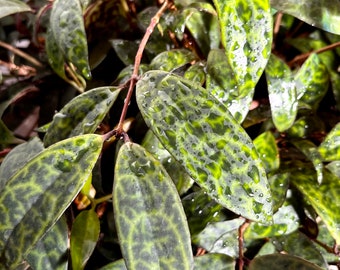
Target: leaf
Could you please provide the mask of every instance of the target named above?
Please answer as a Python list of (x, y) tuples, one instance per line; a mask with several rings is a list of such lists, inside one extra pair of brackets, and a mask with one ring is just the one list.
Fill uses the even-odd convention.
[(52, 122), (49, 126), (46, 134), (44, 138), (44, 145), (47, 146), (64, 139), (75, 136), (94, 132), (107, 114), (120, 92), (116, 87), (99, 87), (86, 92), (79, 95), (66, 104), (59, 112), (55, 114)]
[(299, 101), (305, 103), (309, 105), (313, 108), (317, 108), (319, 103), (327, 92), (329, 83), (329, 77), (328, 72), (326, 67), (320, 60), (317, 54), (311, 54), (298, 72), (295, 76), (296, 85), (297, 89), (297, 97)]
[(50, 19), (50, 25), (52, 33), (66, 61), (73, 64), (86, 79), (91, 79), (91, 74), (88, 61), (88, 52), (86, 35), (85, 31), (81, 5), (79, 0), (56, 0), (53, 4)]
[(36, 137), (28, 142), (19, 145), (12, 149), (11, 151), (5, 158), (2, 162), (0, 168), (0, 189), (1, 191), (9, 179), (21, 168), (33, 157), (44, 149), (43, 145), (39, 138)]
[(282, 206), (286, 198), (286, 194), (289, 186), (289, 181), (290, 177), (292, 177), (290, 173), (288, 172), (277, 172), (279, 173), (273, 175), (269, 178), (269, 182), (272, 195), (273, 205), (273, 209), (274, 213)]
[(298, 105), (296, 93), (296, 88), (294, 79), (292, 75), (289, 67), (282, 61), (278, 58), (273, 55), (272, 54), (266, 67), (266, 76), (268, 84), (268, 88), (270, 105), (272, 113), (272, 117), (276, 128), (281, 132), (285, 131), (292, 126), (295, 120), (297, 113), (297, 105)]
[(115, 177), (113, 189), (113, 204), (115, 216), (115, 220), (122, 253), (128, 269), (192, 269), (193, 261), (189, 229), (186, 220), (185, 214), (175, 187), (171, 179), (159, 161), (139, 145), (131, 143), (125, 143), (120, 149), (117, 158), (115, 169)]
[(37, 243), (28, 254), (26, 258), (30, 265), (32, 269), (59, 270), (68, 270), (67, 252), (68, 254), (68, 229), (66, 219), (63, 215), (42, 238)]
[(214, 253), (210, 253), (202, 256), (199, 256), (195, 257), (194, 263), (195, 265), (194, 269), (199, 270), (205, 270), (209, 269), (220, 270), (234, 270), (235, 268), (236, 263), (234, 259), (228, 256), (223, 254)]
[(338, 123), (327, 135), (323, 142), (319, 146), (318, 150), (324, 161), (333, 161), (340, 160), (340, 123)]
[(187, 69), (184, 74), (184, 78), (200, 84), (203, 85), (206, 79), (205, 68), (205, 63), (198, 61)]
[(291, 0), (282, 1), (280, 0), (271, 0), (272, 7), (278, 10), (291, 15), (311, 25), (336, 34), (340, 35), (340, 20), (338, 15), (340, 12), (340, 7), (337, 3), (336, 5), (333, 0), (302, 0), (298, 2)]
[(72, 227), (70, 243), (70, 251), (72, 262), (72, 269), (84, 269), (85, 266), (95, 247), (96, 246), (100, 231), (100, 223), (97, 214), (93, 209), (83, 211), (78, 215), (73, 223)]
[(159, 141), (157, 137), (149, 130), (146, 134), (143, 140), (141, 145), (150, 153), (157, 159), (160, 161), (175, 184), (179, 195), (186, 193), (193, 184), (193, 181), (183, 168), (171, 155), (163, 146)]
[(75, 197), (87, 179), (101, 151), (103, 140), (100, 135), (84, 135), (65, 140), (51, 146), (40, 153), (31, 160), (8, 180), (5, 187), (0, 192), (0, 214), (1, 218), (0, 223), (0, 259), (1, 265), (6, 268), (11, 268), (20, 263), (24, 257), (29, 251), (59, 218)]
[(24, 142), (23, 140), (16, 138), (13, 134), (7, 127), (1, 119), (0, 120), (0, 144), (16, 144)]
[(117, 39), (112, 39), (114, 40), (110, 40), (110, 42), (116, 53), (119, 58), (126, 66), (135, 64), (134, 63), (135, 57), (138, 50), (139, 43), (127, 40)]
[(299, 190), (311, 204), (317, 213), (326, 225), (330, 233), (334, 238), (337, 244), (340, 244), (340, 200), (338, 194), (340, 194), (340, 183), (338, 178), (332, 174), (327, 171), (323, 171), (323, 182), (319, 185), (317, 181), (315, 173), (313, 171), (305, 169), (294, 172), (293, 182)]
[(0, 18), (2, 18), (9, 15), (21, 12), (30, 11), (32, 11), (30, 7), (28, 5), (21, 1), (17, 0), (0, 0), (0, 4), (1, 8), (0, 13)]
[(227, 220), (229, 221), (217, 222), (208, 224), (204, 230), (198, 235), (195, 243), (204, 248), (210, 253), (221, 253), (225, 254), (234, 258), (238, 258), (238, 229), (244, 222), (244, 220), (240, 219)]
[(274, 135), (270, 131), (266, 131), (258, 136), (259, 137), (255, 138), (253, 142), (256, 149), (259, 154), (260, 158), (261, 158), (267, 173), (278, 169), (280, 165), (280, 161), (278, 147), (277, 147)]
[(269, 237), (278, 236), (290, 233), (298, 229), (299, 225), (299, 218), (293, 207), (290, 205), (280, 207), (277, 212), (273, 216), (273, 225), (268, 226), (257, 223), (251, 223), (247, 229), (244, 235), (245, 239), (259, 239)]
[(185, 49), (174, 49), (170, 51), (166, 51), (159, 54), (151, 61), (150, 65), (150, 69), (168, 71), (173, 71), (193, 61), (194, 60), (196, 60), (196, 56), (190, 51)]
[(269, 188), (263, 167), (251, 140), (246, 133), (230, 114), (226, 107), (213, 97), (208, 94), (206, 90), (180, 77), (165, 72), (155, 71), (149, 71), (137, 84), (137, 103), (147, 124), (167, 150), (171, 153), (174, 158), (182, 164), (193, 179), (213, 198), (221, 205), (247, 218), (262, 222), (267, 222), (271, 220), (272, 209)]
[(267, 269), (276, 270), (296, 269), (303, 270), (319, 270), (323, 269), (319, 267), (314, 264), (311, 263), (298, 257), (282, 254), (271, 254), (269, 255), (261, 256), (256, 258), (252, 260), (249, 266), (249, 270)]
[(99, 270), (127, 270), (124, 260), (125, 259), (122, 259), (118, 260), (112, 263), (108, 264), (105, 266), (100, 268)]
[(272, 34), (272, 16), (270, 10), (269, 0), (230, 0), (226, 1), (222, 0), (213, 0), (218, 13), (221, 31), (221, 40), (226, 52), (227, 57), (233, 71), (242, 95), (246, 95), (253, 90), (263, 71), (266, 65), (271, 52)]

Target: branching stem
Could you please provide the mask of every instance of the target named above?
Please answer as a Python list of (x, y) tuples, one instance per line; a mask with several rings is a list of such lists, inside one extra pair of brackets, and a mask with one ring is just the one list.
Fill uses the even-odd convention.
[(151, 20), (150, 24), (147, 29), (139, 46), (138, 50), (136, 54), (134, 66), (133, 73), (131, 77), (130, 83), (127, 95), (125, 99), (124, 105), (118, 125), (116, 132), (119, 134), (123, 132), (123, 125), (126, 115), (128, 108), (133, 92), (135, 86), (138, 79), (138, 72), (145, 47), (155, 27), (158, 23), (160, 18), (164, 11), (168, 8), (169, 2), (166, 0), (158, 11), (155, 15)]

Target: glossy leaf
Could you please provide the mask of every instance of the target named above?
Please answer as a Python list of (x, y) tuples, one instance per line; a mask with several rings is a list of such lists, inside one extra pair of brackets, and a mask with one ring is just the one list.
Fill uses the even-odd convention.
[(338, 15), (340, 12), (340, 6), (332, 0), (300, 0), (302, 1), (287, 0), (283, 1), (279, 0), (271, 0), (272, 7), (278, 10), (291, 15), (313, 26), (321, 28), (325, 30), (340, 35), (340, 19)]
[(166, 51), (159, 54), (151, 61), (150, 66), (151, 69), (167, 71), (173, 71), (191, 62), (196, 59), (196, 57), (191, 51), (184, 49), (173, 49), (175, 50)]
[(91, 79), (91, 74), (88, 62), (88, 52), (86, 35), (85, 31), (81, 5), (79, 0), (56, 0), (53, 4), (50, 19), (50, 25), (52, 33), (58, 45), (58, 46), (64, 57), (66, 62), (73, 64), (86, 79)]
[(113, 189), (113, 204), (115, 215), (115, 220), (122, 253), (128, 269), (192, 269), (193, 265), (193, 261), (189, 229), (186, 220), (185, 214), (183, 209), (176, 189), (171, 179), (159, 161), (139, 145), (131, 143), (125, 143), (120, 149), (117, 158), (115, 169), (115, 177)]
[(253, 142), (256, 149), (263, 163), (267, 173), (278, 169), (280, 165), (279, 152), (276, 143), (274, 135), (270, 131), (266, 131), (258, 136), (259, 137), (255, 138)]
[(126, 66), (135, 64), (134, 63), (135, 58), (138, 48), (139, 44), (136, 42), (134, 42), (126, 40), (116, 39), (114, 39), (109, 41), (117, 54), (119, 58)]
[(51, 230), (46, 233), (43, 237), (32, 249), (27, 256), (27, 260), (29, 263), (32, 269), (59, 270), (67, 270), (68, 268), (67, 256), (68, 250), (68, 244), (69, 240), (68, 235), (68, 229), (65, 217), (63, 216), (52, 226)]
[(190, 175), (200, 186), (206, 190), (208, 195), (225, 207), (245, 217), (262, 222), (267, 222), (271, 220), (272, 209), (269, 188), (262, 163), (249, 137), (239, 124), (233, 118), (226, 107), (213, 97), (208, 94), (206, 90), (180, 77), (159, 71), (149, 71), (137, 84), (137, 103), (147, 124), (174, 158), (182, 164)]
[(96, 246), (100, 231), (100, 223), (98, 217), (96, 213), (93, 209), (83, 211), (78, 215), (73, 223), (72, 227), (70, 245), (70, 251), (72, 262), (72, 269), (84, 269), (85, 266), (95, 247)]
[(319, 184), (322, 183), (323, 177), (323, 167), (322, 158), (320, 154), (317, 150), (317, 148), (311, 141), (305, 140), (296, 140), (292, 142), (298, 149), (306, 155), (306, 156), (313, 164), (317, 174), (317, 180)]
[(11, 151), (5, 158), (2, 162), (0, 168), (0, 191), (4, 187), (9, 179), (33, 157), (44, 149), (43, 145), (39, 138), (36, 137), (28, 142), (19, 145), (11, 150)]
[(269, 0), (232, 0), (226, 1), (218, 0), (214, 0), (220, 22), (222, 43), (225, 49), (228, 60), (231, 66), (239, 86), (241, 94), (246, 95), (253, 90), (263, 71), (266, 65), (271, 52), (272, 34), (272, 16), (270, 10)]
[(157, 137), (150, 131), (148, 131), (143, 140), (141, 145), (150, 153), (157, 159), (160, 161), (175, 184), (178, 192), (181, 195), (187, 192), (194, 182), (191, 178), (186, 172), (183, 168), (171, 155), (163, 146), (159, 141)]
[(326, 168), (335, 175), (340, 178), (340, 160), (335, 161), (331, 162), (324, 167)]
[(299, 225), (299, 218), (293, 207), (290, 205), (280, 207), (278, 210), (273, 216), (273, 225), (266, 226), (258, 223), (252, 223), (247, 229), (244, 235), (245, 239), (256, 239), (276, 236), (288, 234), (298, 229)]
[(225, 254), (234, 258), (238, 258), (238, 229), (245, 221), (241, 219), (234, 219), (230, 220), (221, 222), (212, 223), (206, 226), (206, 227), (197, 237), (197, 244), (202, 247), (206, 249), (210, 253), (221, 253)]
[(94, 132), (102, 121), (118, 96), (120, 91), (119, 91), (114, 87), (99, 87), (86, 92), (76, 97), (65, 105), (59, 112), (55, 114), (52, 122), (49, 126), (46, 134), (44, 138), (44, 145), (47, 146), (64, 139), (75, 136)]
[(205, 270), (209, 269), (220, 270), (233, 270), (235, 269), (235, 265), (236, 263), (234, 259), (226, 255), (217, 253), (210, 253), (202, 256), (199, 256), (195, 257), (194, 263), (195, 267), (194, 269), (199, 270)]
[(11, 268), (20, 263), (24, 257), (29, 251), (54, 223), (58, 220), (61, 215), (70, 204), (88, 177), (101, 151), (103, 140), (101, 136), (97, 135), (84, 135), (65, 140), (51, 146), (40, 153), (32, 159), (9, 179), (5, 186), (0, 192), (0, 216), (2, 217), (0, 221), (0, 249), (1, 263), (2, 267)]
[(329, 77), (328, 72), (326, 67), (320, 60), (317, 54), (311, 54), (298, 72), (295, 77), (297, 93), (297, 97), (299, 101), (307, 104), (316, 109), (319, 103), (326, 93), (328, 89), (329, 81)]
[(323, 182), (319, 185), (317, 181), (315, 173), (309, 170), (301, 171), (294, 172), (294, 176), (293, 181), (296, 186), (302, 193), (310, 203), (323, 221), (326, 225), (331, 234), (334, 238), (338, 245), (340, 242), (340, 201), (338, 195), (340, 192), (340, 183), (337, 177), (330, 173), (326, 171), (323, 172)]
[(272, 195), (274, 213), (282, 206), (286, 198), (286, 194), (289, 186), (289, 180), (291, 176), (289, 172), (278, 172), (277, 174), (273, 175), (269, 178), (269, 182)]
[(0, 7), (1, 5), (0, 14), (0, 18), (16, 13), (28, 11), (31, 11), (31, 9), (28, 5), (21, 1), (17, 0), (0, 0)]
[(292, 126), (296, 117), (297, 113), (297, 105), (298, 105), (296, 93), (296, 88), (294, 79), (292, 75), (289, 67), (282, 61), (278, 58), (273, 55), (272, 54), (266, 67), (266, 75), (268, 86), (269, 98), (273, 121), (277, 129), (281, 132), (287, 129)]
[(322, 157), (324, 161), (331, 161), (340, 160), (340, 123), (338, 123), (328, 134), (324, 140), (320, 145), (318, 149), (318, 150)]
[(319, 270), (323, 269), (319, 267), (314, 264), (311, 263), (298, 257), (293, 256), (284, 254), (272, 254), (268, 255), (262, 256), (256, 258), (252, 260), (249, 266), (249, 270), (267, 269), (276, 270), (296, 269), (303, 270)]
[(288, 235), (285, 235), (273, 238), (272, 238), (271, 242), (275, 245), (277, 252), (281, 253), (285, 253), (290, 255), (297, 256), (306, 260), (327, 270), (328, 266), (324, 259), (316, 247), (311, 239), (310, 239), (304, 234), (298, 231), (296, 231)]
[(183, 77), (187, 79), (197, 83), (201, 85), (205, 82), (206, 78), (205, 69), (205, 63), (201, 62), (196, 62), (196, 63), (189, 67), (185, 72)]

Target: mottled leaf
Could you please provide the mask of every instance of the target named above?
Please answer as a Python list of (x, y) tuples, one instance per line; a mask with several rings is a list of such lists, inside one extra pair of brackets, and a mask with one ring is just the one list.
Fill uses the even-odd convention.
[(316, 178), (316, 175), (313, 171), (305, 169), (294, 172), (293, 182), (300, 191), (310, 203), (323, 221), (326, 225), (331, 234), (334, 238), (338, 245), (340, 242), (340, 199), (338, 195), (340, 192), (340, 183), (338, 178), (332, 174), (326, 171), (323, 171), (323, 182), (319, 185)]
[(128, 41), (130, 40), (112, 39), (114, 40), (110, 40), (110, 42), (120, 60), (127, 66), (129, 65), (133, 65), (138, 48), (139, 45), (138, 42)]
[(5, 158), (1, 164), (0, 169), (0, 191), (4, 187), (6, 183), (10, 178), (16, 172), (21, 168), (33, 157), (44, 149), (43, 145), (39, 138), (36, 137), (28, 142), (19, 145), (11, 150), (11, 151)]
[(205, 82), (206, 78), (205, 67), (205, 63), (204, 63), (200, 61), (198, 62), (197, 62), (188, 68), (185, 72), (183, 77), (187, 79), (197, 83), (201, 85)]
[[(340, 160), (335, 161), (331, 162), (325, 166), (325, 168), (332, 172), (335, 175), (340, 178)], [(0, 168), (1, 170), (1, 166)]]
[(213, 269), (216, 270), (233, 270), (235, 269), (235, 265), (236, 263), (234, 259), (226, 255), (217, 253), (211, 253), (200, 256), (195, 257), (194, 263), (195, 267), (194, 269), (201, 270)]
[(329, 83), (329, 77), (328, 72), (326, 67), (320, 60), (317, 54), (311, 54), (309, 57), (295, 76), (297, 95), (298, 100), (309, 105), (313, 108), (317, 108), (319, 103), (327, 92)]
[(0, 260), (2, 267), (11, 268), (20, 263), (24, 257), (29, 251), (46, 232), (59, 218), (80, 190), (82, 186), (87, 179), (101, 151), (103, 140), (101, 136), (97, 135), (84, 135), (65, 140), (51, 146), (37, 155), (10, 178), (0, 193), (0, 214), (1, 218), (0, 223)]
[(96, 246), (100, 231), (100, 223), (98, 217), (96, 213), (93, 209), (83, 211), (77, 216), (72, 225), (71, 237), (70, 242), (70, 251), (72, 263), (72, 269), (84, 269), (85, 266), (95, 247)]
[(207, 195), (205, 191), (201, 190), (196, 192), (191, 193), (182, 199), (182, 203), (187, 217), (192, 239), (195, 243), (195, 236), (199, 233), (205, 228), (208, 223), (220, 221), (223, 215), (220, 211), (224, 208), (217, 203)]
[(323, 142), (319, 146), (318, 150), (322, 157), (324, 161), (331, 161), (340, 160), (340, 123), (338, 123), (327, 135)]
[(269, 181), (269, 183), (272, 195), (273, 205), (273, 209), (274, 213), (282, 206), (286, 198), (286, 194), (289, 186), (289, 179), (291, 176), (289, 172), (280, 172), (276, 174), (271, 176), (268, 181)]
[(159, 141), (157, 137), (149, 130), (145, 136), (143, 140), (141, 145), (150, 153), (161, 162), (164, 167), (175, 184), (178, 192), (181, 195), (187, 192), (189, 188), (193, 185), (194, 182), (184, 169), (171, 155), (163, 146)]
[(321, 28), (325, 30), (340, 35), (340, 20), (339, 16), (340, 11), (340, 7), (339, 3), (332, 0), (300, 0), (302, 1), (287, 0), (283, 1), (279, 0), (270, 0), (272, 7), (278, 10), (291, 15), (313, 26)]
[(196, 58), (195, 54), (188, 50), (184, 49), (173, 49), (175, 50), (166, 51), (159, 54), (151, 61), (150, 65), (150, 69), (169, 71), (173, 71), (191, 62), (196, 59)]
[(206, 227), (197, 237), (196, 244), (206, 249), (210, 253), (221, 253), (225, 254), (234, 258), (238, 258), (238, 229), (245, 221), (241, 219), (234, 219), (230, 220), (221, 222), (212, 223), (206, 226)]
[(55, 114), (52, 122), (49, 126), (46, 134), (44, 138), (44, 145), (47, 146), (64, 139), (78, 135), (92, 133), (95, 131), (106, 115), (119, 94), (119, 91), (114, 87), (99, 87), (86, 92), (76, 97), (66, 104), (61, 110), (61, 111)]
[(305, 138), (309, 136), (312, 136), (313, 134), (326, 132), (325, 124), (322, 119), (315, 115), (306, 115), (308, 116), (303, 116), (295, 121), (295, 122), (292, 126), (292, 127), (287, 130), (287, 134), (291, 137), (301, 139), (301, 138)]
[(278, 169), (280, 165), (280, 163), (279, 154), (274, 135), (270, 131), (266, 131), (255, 138), (253, 142), (256, 149), (259, 154), (260, 158), (261, 158), (267, 173)]
[(263, 71), (266, 65), (271, 52), (272, 36), (272, 16), (270, 10), (269, 0), (232, 0), (226, 1), (218, 0), (214, 0), (218, 15), (221, 29), (221, 35), (222, 43), (225, 49), (227, 57), (234, 73), (242, 94), (246, 95), (253, 90)]
[(115, 177), (113, 189), (113, 204), (115, 215), (115, 220), (122, 253), (128, 269), (192, 269), (193, 265), (193, 261), (189, 229), (186, 220), (185, 214), (183, 209), (176, 189), (171, 179), (159, 161), (139, 145), (131, 143), (125, 143), (119, 150), (115, 167)]
[(31, 11), (31, 9), (28, 5), (21, 1), (17, 0), (0, 0), (0, 7), (1, 5), (0, 14), (0, 18), (7, 16), (11, 14), (28, 11)]
[(53, 2), (50, 19), (50, 25), (52, 33), (58, 45), (58, 46), (64, 57), (66, 62), (73, 64), (86, 79), (91, 79), (91, 74), (88, 61), (88, 50), (81, 5), (79, 0), (57, 0)]
[(257, 223), (251, 223), (245, 232), (244, 239), (256, 239), (269, 237), (278, 236), (290, 233), (298, 229), (299, 225), (299, 218), (293, 207), (290, 205), (280, 207), (278, 210), (273, 216), (273, 225), (268, 226)]
[(285, 253), (290, 255), (297, 256), (306, 260), (327, 270), (328, 266), (324, 259), (316, 247), (311, 239), (310, 239), (304, 234), (299, 231), (296, 231), (290, 234), (272, 238), (271, 241), (275, 247), (277, 252), (281, 253)]
[(296, 93), (296, 88), (294, 79), (292, 75), (289, 67), (282, 61), (278, 58), (273, 55), (272, 54), (266, 67), (266, 75), (268, 86), (269, 98), (273, 121), (277, 129), (281, 132), (287, 129), (292, 126), (296, 117), (297, 113), (297, 105), (298, 105)]
[(322, 183), (323, 177), (323, 167), (322, 158), (316, 147), (313, 142), (306, 140), (296, 140), (292, 142), (300, 151), (304, 153), (304, 154), (313, 164), (317, 174), (317, 179), (318, 183)]
[(46, 233), (43, 237), (32, 249), (29, 253), (26, 258), (30, 265), (34, 269), (57, 270), (68, 270), (68, 244), (69, 240), (68, 235), (68, 229), (65, 217), (63, 216), (52, 226), (51, 230)]
[(180, 162), (195, 181), (213, 198), (220, 204), (236, 213), (253, 220), (264, 222), (270, 221), (272, 212), (270, 193), (264, 169), (260, 159), (251, 140), (242, 128), (231, 115), (226, 107), (216, 99), (208, 94), (206, 90), (180, 77), (165, 72), (155, 71), (149, 71), (137, 84), (137, 103), (147, 124), (174, 158)]
[(269, 255), (261, 256), (256, 258), (252, 260), (249, 266), (249, 270), (269, 269), (274, 270), (299, 269), (300, 270), (321, 270), (323, 269), (305, 260), (298, 257), (293, 256), (284, 254), (271, 254)]

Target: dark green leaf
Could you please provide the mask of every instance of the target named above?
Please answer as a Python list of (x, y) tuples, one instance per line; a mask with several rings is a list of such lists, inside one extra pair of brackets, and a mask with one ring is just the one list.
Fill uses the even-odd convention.
[(189, 229), (186, 220), (185, 214), (183, 209), (176, 189), (171, 179), (159, 161), (139, 145), (131, 143), (125, 143), (120, 149), (117, 158), (115, 169), (115, 179), (113, 189), (113, 204), (115, 215), (115, 220), (122, 253), (128, 269), (192, 269), (193, 265), (193, 261)]
[(96, 246), (100, 231), (100, 223), (96, 212), (92, 209), (89, 210), (83, 211), (78, 215), (73, 223), (72, 227), (70, 245), (70, 251), (73, 269), (84, 269), (85, 266), (95, 247)]
[(286, 198), (286, 194), (289, 186), (289, 180), (291, 176), (289, 172), (285, 172), (285, 173), (280, 172), (274, 175), (273, 175), (269, 178), (269, 182), (272, 195), (274, 213), (282, 206)]
[(328, 72), (326, 67), (320, 60), (317, 54), (311, 54), (296, 75), (295, 78), (297, 90), (297, 97), (299, 101), (305, 103), (309, 105), (313, 108), (317, 108), (319, 103), (327, 92), (329, 83), (329, 77)]
[(31, 11), (31, 9), (28, 5), (21, 1), (17, 0), (0, 0), (0, 7), (1, 5), (0, 14), (0, 18), (7, 16), (11, 14), (28, 11)]
[(16, 144), (21, 143), (24, 141), (15, 137), (12, 132), (8, 129), (1, 119), (0, 120), (0, 144)]
[(119, 259), (121, 260), (118, 260), (105, 266), (100, 268), (99, 270), (127, 270), (124, 259)]
[(33, 269), (56, 270), (67, 270), (68, 268), (67, 256), (68, 250), (68, 244), (69, 240), (68, 235), (68, 229), (65, 217), (63, 215), (55, 224), (32, 249), (27, 256), (27, 260)]
[(262, 222), (270, 222), (272, 212), (271, 197), (264, 169), (260, 159), (251, 140), (243, 129), (235, 120), (224, 105), (208, 94), (206, 90), (180, 77), (159, 71), (149, 71), (137, 84), (137, 103), (147, 124), (174, 158), (184, 165), (187, 171), (196, 182), (207, 191), (208, 195), (215, 199), (223, 206), (247, 218)]
[(201, 85), (205, 82), (206, 78), (205, 69), (205, 63), (199, 61), (194, 64), (187, 69), (184, 74), (184, 78), (188, 79)]
[(328, 134), (324, 140), (320, 145), (318, 149), (318, 150), (322, 157), (324, 161), (331, 161), (340, 160), (340, 123), (338, 123)]
[(61, 51), (67, 63), (72, 63), (86, 79), (91, 79), (91, 74), (88, 61), (88, 48), (82, 12), (82, 8), (79, 0), (55, 0), (53, 3), (50, 19), (50, 25), (52, 33), (58, 45), (59, 50)]
[(298, 105), (296, 93), (296, 88), (294, 79), (292, 75), (289, 67), (282, 61), (278, 58), (273, 55), (272, 54), (266, 67), (266, 76), (268, 83), (268, 87), (269, 97), (273, 121), (277, 129), (282, 132), (291, 127), (294, 122), (295, 118), (297, 114), (297, 105)]
[(110, 40), (110, 42), (116, 52), (119, 58), (126, 66), (134, 64), (135, 57), (138, 49), (139, 44), (136, 42), (125, 40), (118, 39)]
[(269, 255), (261, 256), (256, 258), (252, 260), (249, 266), (249, 270), (269, 269), (274, 270), (285, 270), (289, 269), (310, 270), (321, 270), (323, 269), (307, 261), (295, 256), (280, 254), (271, 254)]
[(280, 165), (280, 163), (279, 154), (274, 135), (270, 131), (266, 131), (258, 136), (259, 137), (255, 138), (253, 142), (256, 149), (259, 154), (260, 158), (261, 158), (267, 173), (278, 169)]
[(340, 35), (340, 20), (338, 15), (340, 12), (340, 5), (332, 0), (303, 0), (299, 1), (291, 0), (287, 0), (283, 1), (279, 0), (271, 0), (271, 4), (274, 8), (283, 12), (291, 15), (298, 18), (303, 21), (314, 26), (321, 28), (325, 30)]
[(253, 90), (265, 67), (271, 51), (272, 37), (272, 16), (270, 10), (269, 0), (232, 0), (228, 1), (220, 0), (213, 0), (219, 16), (221, 31), (221, 37), (228, 59), (240, 88), (241, 95), (246, 95)]
[(293, 182), (311, 204), (320, 217), (326, 225), (331, 234), (334, 238), (338, 245), (340, 242), (340, 200), (338, 194), (340, 194), (340, 183), (338, 178), (332, 174), (326, 171), (323, 172), (323, 182), (319, 185), (316, 178), (316, 175), (313, 171), (305, 169), (294, 172)]
[(216, 270), (233, 270), (235, 269), (235, 265), (236, 263), (234, 259), (228, 256), (223, 254), (214, 253), (210, 253), (202, 256), (195, 257), (194, 263), (195, 267), (194, 269), (201, 270), (213, 269)]
[(44, 149), (43, 145), (39, 138), (35, 137), (30, 141), (17, 146), (11, 150), (11, 151), (5, 158), (1, 164), (0, 169), (0, 191), (4, 187), (6, 183), (10, 178), (12, 176), (22, 167), (33, 157)]
[(273, 225), (266, 226), (258, 223), (252, 223), (247, 229), (244, 235), (245, 239), (254, 239), (270, 237), (283, 235), (288, 234), (298, 229), (299, 225), (299, 218), (293, 207), (290, 205), (280, 207), (278, 210), (273, 216)]
[(52, 122), (49, 126), (46, 134), (44, 138), (44, 145), (47, 146), (64, 139), (78, 135), (92, 133), (95, 131), (106, 115), (119, 94), (119, 91), (114, 87), (99, 87), (86, 92), (76, 97), (64, 106), (61, 111), (55, 114)]
[(51, 146), (40, 153), (32, 159), (9, 179), (5, 186), (0, 193), (0, 260), (2, 267), (12, 268), (21, 262), (23, 258), (37, 242), (59, 218), (75, 197), (87, 179), (101, 151), (103, 140), (101, 136), (97, 135), (84, 135), (65, 140)]

